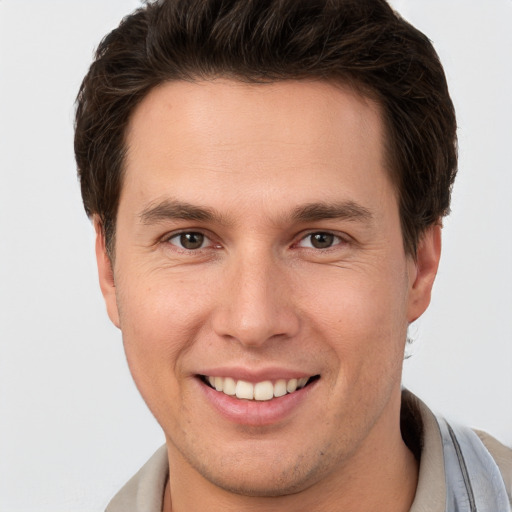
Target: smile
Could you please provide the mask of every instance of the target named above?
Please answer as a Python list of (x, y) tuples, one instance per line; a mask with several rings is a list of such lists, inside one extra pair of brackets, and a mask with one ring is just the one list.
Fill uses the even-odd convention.
[(242, 380), (236, 380), (230, 377), (208, 376), (201, 376), (202, 380), (213, 389), (226, 395), (246, 400), (263, 401), (267, 401), (290, 394), (305, 387), (310, 383), (319, 378), (318, 376), (287, 379), (280, 379), (273, 382), (269, 380), (253, 383)]

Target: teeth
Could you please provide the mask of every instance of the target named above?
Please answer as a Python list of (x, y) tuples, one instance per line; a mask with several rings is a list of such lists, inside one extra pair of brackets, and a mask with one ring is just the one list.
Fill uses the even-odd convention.
[(287, 392), (290, 393), (294, 392), (297, 388), (298, 383), (297, 379), (292, 379), (288, 381), (287, 384), (286, 389), (287, 387)]
[(297, 388), (301, 388), (305, 386), (308, 380), (309, 379), (305, 377), (303, 378), (298, 379), (297, 384)]
[(282, 379), (276, 382), (274, 386), (274, 396), (277, 397), (283, 396), (287, 394), (287, 385), (286, 380)]
[(271, 381), (265, 381), (264, 382), (260, 382), (254, 385), (254, 399), (260, 401), (271, 400), (274, 396), (274, 387)]
[(232, 378), (228, 377), (217, 377), (207, 376), (206, 379), (213, 388), (228, 395), (243, 399), (261, 401), (268, 401), (275, 397), (280, 397), (293, 392), (304, 387), (308, 381), (307, 377), (296, 379), (280, 379), (274, 382), (268, 381), (259, 382), (255, 384), (241, 380), (236, 381)]
[(224, 379), (221, 377), (215, 377), (214, 382), (215, 382), (214, 386), (217, 391), (223, 391)]
[(231, 378), (228, 377), (224, 379), (223, 388), (223, 392), (228, 395), (233, 396), (236, 394), (236, 382)]
[(252, 400), (254, 397), (254, 388), (253, 384), (240, 380), (239, 380), (236, 385), (236, 394), (237, 398), (241, 399), (245, 399)]

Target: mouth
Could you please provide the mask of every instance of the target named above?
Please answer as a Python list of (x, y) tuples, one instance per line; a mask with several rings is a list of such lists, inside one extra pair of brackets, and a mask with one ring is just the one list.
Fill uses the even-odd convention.
[(308, 386), (312, 383), (320, 378), (320, 374), (309, 377), (286, 379), (278, 379), (274, 381), (268, 380), (253, 383), (228, 377), (199, 375), (200, 380), (205, 384), (218, 392), (241, 400), (256, 401), (267, 401), (287, 395), (292, 394)]

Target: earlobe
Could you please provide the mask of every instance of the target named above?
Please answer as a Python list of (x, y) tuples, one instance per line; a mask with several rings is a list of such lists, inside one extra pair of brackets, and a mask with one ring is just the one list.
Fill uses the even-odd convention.
[(441, 232), (442, 228), (440, 224), (436, 224), (429, 227), (423, 234), (418, 243), (416, 260), (413, 262), (414, 270), (411, 274), (411, 286), (409, 299), (408, 316), (409, 323), (411, 323), (421, 316), (427, 308), (430, 302), (432, 289), (437, 272), (439, 264), (441, 252)]
[(111, 321), (116, 327), (120, 328), (119, 316), (118, 312), (114, 276), (111, 260), (106, 249), (106, 244), (103, 226), (98, 216), (94, 214), (93, 221), (96, 234), (95, 250), (98, 269), (99, 281), (100, 287), (106, 304), (107, 312)]

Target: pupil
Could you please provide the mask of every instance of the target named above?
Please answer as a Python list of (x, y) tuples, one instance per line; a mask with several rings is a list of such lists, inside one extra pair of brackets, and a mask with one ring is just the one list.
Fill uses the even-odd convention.
[(180, 235), (180, 242), (183, 247), (187, 249), (197, 249), (201, 247), (203, 243), (204, 239), (204, 235), (200, 233), (184, 233)]
[(334, 239), (334, 235), (327, 233), (314, 233), (311, 238), (311, 242), (314, 247), (319, 249), (331, 247), (333, 243)]

